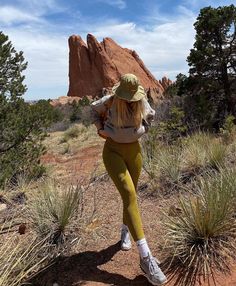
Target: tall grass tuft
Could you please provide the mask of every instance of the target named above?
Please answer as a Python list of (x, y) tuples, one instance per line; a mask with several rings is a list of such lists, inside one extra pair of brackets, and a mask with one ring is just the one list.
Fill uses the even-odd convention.
[(39, 240), (36, 238), (34, 238), (29, 241), (29, 238), (25, 237), (8, 234), (6, 238), (4, 239), (4, 243), (0, 243), (0, 286), (20, 286), (27, 278), (44, 265), (44, 263), (48, 258), (48, 253), (46, 249), (45, 239), (43, 240)]
[(142, 146), (144, 162), (143, 167), (145, 171), (148, 175), (151, 180), (156, 179), (158, 174), (157, 167), (158, 169), (157, 160), (157, 154), (160, 147), (159, 141), (157, 140), (158, 134), (157, 130), (155, 127), (151, 127), (148, 134), (145, 135), (141, 142), (142, 142)]
[(207, 166), (207, 159), (208, 147), (211, 143), (212, 137), (211, 135), (203, 132), (198, 132), (194, 134), (193, 134), (183, 141), (183, 159), (184, 157), (183, 164), (183, 168), (190, 171), (191, 170), (193, 171), (203, 167)]
[(173, 185), (177, 185), (179, 182), (181, 178), (181, 174), (180, 165), (182, 158), (180, 149), (177, 147), (172, 146), (169, 146), (161, 148), (160, 149), (157, 155), (157, 163), (161, 179), (162, 181), (163, 179), (168, 183), (169, 183)]
[(82, 189), (78, 186), (74, 187), (66, 187), (65, 189), (61, 186), (57, 185), (55, 181), (50, 180), (43, 183), (38, 192), (32, 196), (28, 205), (28, 211), (29, 217), (36, 230), (41, 237), (50, 237), (50, 242), (58, 244), (59, 243), (63, 243), (64, 241), (66, 229), (69, 228), (70, 223), (74, 217), (78, 216), (79, 210), (81, 206), (82, 193)]
[(78, 127), (79, 126), (74, 125), (69, 128), (69, 129), (64, 132), (63, 136), (60, 141), (60, 143), (64, 143), (71, 139), (76, 138), (78, 137), (81, 131), (80, 130)]
[(213, 168), (214, 169), (219, 169), (219, 168), (224, 166), (227, 153), (227, 146), (225, 145), (220, 141), (215, 139), (215, 140), (211, 142), (207, 149), (207, 159), (209, 167)]
[(192, 135), (183, 141), (183, 157), (182, 168), (184, 172), (197, 174), (200, 170), (200, 173), (207, 171), (209, 169), (215, 169), (217, 170), (225, 165), (225, 160), (227, 155), (228, 149), (226, 145), (220, 140), (207, 133), (199, 132)]
[(168, 217), (164, 224), (167, 230), (167, 239), (166, 250), (169, 254), (169, 258), (165, 263), (170, 263), (169, 271), (177, 280), (178, 285), (183, 286), (196, 285), (195, 282), (207, 281), (210, 285), (210, 274), (214, 278), (217, 272), (225, 272), (229, 271), (229, 261), (236, 256), (236, 230), (235, 207), (235, 198), (236, 180), (231, 172), (223, 171), (218, 177), (210, 175), (200, 180), (197, 185), (198, 193), (196, 197), (181, 199), (180, 204), (181, 211), (179, 217)]

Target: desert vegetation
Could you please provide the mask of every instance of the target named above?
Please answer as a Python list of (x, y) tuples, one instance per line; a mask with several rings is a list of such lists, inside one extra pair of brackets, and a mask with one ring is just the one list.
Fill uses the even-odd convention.
[(235, 234), (235, 187), (235, 165), (234, 140), (226, 144), (222, 136), (210, 134), (203, 132), (198, 132), (180, 139), (172, 145), (167, 145), (166, 142), (159, 144), (157, 148), (150, 153), (148, 142), (153, 140), (150, 134), (143, 143), (144, 156), (144, 170), (148, 173), (151, 194), (166, 198), (177, 197), (177, 202), (172, 209), (163, 210), (165, 219), (162, 221), (166, 232), (166, 242), (165, 249), (166, 257), (165, 264), (170, 274), (177, 280), (176, 285), (196, 285), (203, 282), (214, 283), (214, 276), (221, 271), (226, 274), (230, 269), (229, 265), (235, 258), (236, 239)]
[[(141, 140), (144, 163), (140, 186), (145, 185), (144, 189), (138, 188), (138, 195), (148, 199), (158, 198), (161, 203), (157, 207), (163, 212), (160, 216), (162, 223), (160, 227), (165, 243), (160, 254), (163, 261), (163, 266), (175, 286), (192, 286), (202, 284), (217, 285), (217, 275), (230, 273), (231, 267), (235, 262), (236, 244), (236, 172), (235, 83), (235, 24), (236, 14), (235, 5), (215, 9), (208, 7), (201, 10), (195, 24), (196, 40), (188, 58), (190, 68), (189, 76), (178, 74), (176, 80), (166, 91), (165, 98), (158, 106), (153, 106), (156, 110), (156, 117), (149, 131)], [(97, 158), (96, 149), (101, 153), (103, 139), (97, 136), (95, 127), (89, 123), (89, 102), (87, 98), (71, 105), (70, 113), (65, 116), (51, 106), (49, 101), (41, 100), (34, 104), (26, 103), (22, 97), (26, 89), (22, 73), (27, 65), (21, 52), (16, 52), (7, 36), (0, 32), (0, 232), (0, 286), (33, 284), (34, 279), (42, 269), (47, 268), (64, 255), (72, 256), (76, 251), (82, 251), (89, 240), (109, 239), (105, 234), (94, 231), (99, 225), (107, 230), (109, 223), (102, 225), (97, 214), (96, 193), (103, 197), (111, 188), (111, 181), (107, 180), (101, 158)], [(92, 166), (86, 174), (85, 160), (87, 150), (92, 150)], [(84, 170), (87, 181), (77, 180)], [(100, 212), (101, 219), (109, 221), (103, 211), (101, 207)], [(112, 202), (104, 202), (104, 210)], [(102, 182), (106, 193), (101, 194)], [(93, 168), (96, 160), (97, 170)], [(89, 211), (86, 203), (91, 205)]]

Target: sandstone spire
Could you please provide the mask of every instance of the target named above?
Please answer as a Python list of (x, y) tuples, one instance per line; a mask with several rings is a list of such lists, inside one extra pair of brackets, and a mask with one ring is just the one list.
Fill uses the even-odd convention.
[(73, 35), (69, 39), (69, 87), (68, 96), (77, 96), (81, 97), (86, 96), (91, 96), (93, 97), (101, 95), (104, 88), (110, 90), (115, 83), (119, 81), (121, 75), (125, 73), (133, 73), (139, 78), (140, 82), (148, 92), (149, 96), (151, 96), (154, 102), (161, 98), (166, 85), (163, 86), (161, 81), (156, 80), (149, 70), (146, 67), (135, 51), (119, 46), (115, 41), (110, 38), (105, 38), (100, 44), (93, 35), (89, 34), (87, 36), (87, 46), (80, 36)]

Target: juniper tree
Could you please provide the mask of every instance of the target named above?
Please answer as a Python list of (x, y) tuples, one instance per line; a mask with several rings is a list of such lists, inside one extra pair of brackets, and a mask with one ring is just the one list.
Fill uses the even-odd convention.
[(27, 65), (24, 59), (22, 51), (18, 52), (14, 48), (6, 35), (0, 32), (0, 187), (7, 180), (16, 177), (16, 175), (22, 172), (32, 175), (36, 175), (43, 170), (39, 159), (41, 155), (45, 150), (42, 141), (46, 134), (45, 130), (54, 119), (52, 108), (47, 101), (39, 101), (36, 105), (31, 105), (25, 102), (22, 96), (27, 90), (26, 86), (23, 82), (25, 77), (22, 73), (26, 69)]

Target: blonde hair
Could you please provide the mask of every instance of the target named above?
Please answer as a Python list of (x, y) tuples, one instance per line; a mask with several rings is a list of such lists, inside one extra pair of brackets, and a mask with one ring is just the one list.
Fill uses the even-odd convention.
[(113, 98), (113, 104), (115, 104), (117, 116), (117, 122), (115, 122), (117, 128), (118, 127), (124, 127), (126, 122), (130, 119), (133, 118), (135, 126), (135, 127), (139, 127), (144, 117), (144, 111), (145, 113), (144, 105), (142, 101), (142, 100), (131, 102), (121, 99), (114, 95)]

